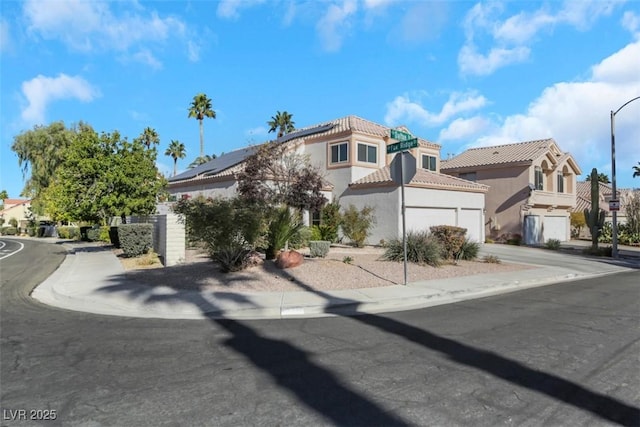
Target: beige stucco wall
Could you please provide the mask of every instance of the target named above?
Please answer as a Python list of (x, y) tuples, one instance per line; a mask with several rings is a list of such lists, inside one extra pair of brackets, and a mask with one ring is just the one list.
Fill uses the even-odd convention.
[(222, 197), (229, 198), (237, 195), (237, 181), (230, 180), (225, 181), (202, 183), (196, 183), (184, 186), (173, 188), (169, 190), (170, 194), (175, 196), (179, 199), (184, 195), (189, 195), (193, 197), (201, 196), (206, 197)]

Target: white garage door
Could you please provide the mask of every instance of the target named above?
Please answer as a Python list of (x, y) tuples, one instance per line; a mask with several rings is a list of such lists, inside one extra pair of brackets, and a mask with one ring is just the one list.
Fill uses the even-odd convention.
[(423, 208), (411, 207), (406, 209), (406, 228), (407, 232), (412, 231), (429, 230), (429, 227), (437, 225), (455, 225), (456, 215), (456, 209), (428, 208)]
[(481, 210), (475, 209), (462, 209), (460, 212), (458, 227), (462, 227), (467, 229), (467, 232), (466, 236), (471, 240), (478, 242), (482, 242), (481, 236), (482, 220), (482, 214)]
[(543, 238), (546, 243), (550, 239), (557, 239), (561, 241), (566, 241), (568, 233), (569, 219), (563, 215), (562, 217), (556, 216), (545, 216), (543, 220)]

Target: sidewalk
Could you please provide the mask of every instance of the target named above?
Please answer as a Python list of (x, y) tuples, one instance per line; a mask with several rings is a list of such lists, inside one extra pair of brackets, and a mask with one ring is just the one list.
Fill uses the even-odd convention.
[[(89, 244), (72, 246), (65, 244), (69, 252), (65, 260), (53, 274), (33, 291), (32, 296), (43, 303), (64, 309), (110, 315), (133, 317), (176, 319), (226, 318), (233, 319), (277, 319), (318, 317), (401, 311), (451, 303), (560, 282), (604, 275), (640, 268), (640, 250), (623, 260), (602, 260), (532, 248), (498, 245), (483, 245), (482, 254), (509, 255), (520, 253), (523, 260), (536, 268), (512, 272), (468, 276), (449, 279), (424, 281), (401, 285), (353, 290), (302, 292), (271, 292), (249, 293), (179, 291), (166, 287), (151, 287), (123, 278), (125, 272), (120, 262), (110, 249)], [(555, 266), (534, 258), (532, 254), (553, 258)]]

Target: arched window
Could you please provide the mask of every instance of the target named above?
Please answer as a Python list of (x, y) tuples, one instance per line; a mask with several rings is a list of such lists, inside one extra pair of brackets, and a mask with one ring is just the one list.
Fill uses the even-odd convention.
[(558, 171), (557, 174), (557, 192), (560, 193), (564, 193), (564, 175), (562, 171)]
[(542, 190), (544, 189), (543, 176), (543, 171), (541, 166), (536, 166), (535, 169), (535, 175), (534, 179), (535, 179), (534, 183), (536, 191), (537, 190)]

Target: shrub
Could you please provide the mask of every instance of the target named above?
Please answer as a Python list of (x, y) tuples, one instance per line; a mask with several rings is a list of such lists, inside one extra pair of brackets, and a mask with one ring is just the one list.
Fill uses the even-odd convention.
[[(144, 223), (135, 223), (131, 224), (122, 224), (119, 226), (118, 231), (121, 247), (125, 256), (130, 257), (135, 257), (147, 253), (153, 246), (153, 225)], [(99, 233), (99, 229), (95, 231)]]
[(480, 250), (480, 245), (478, 242), (467, 239), (466, 238), (459, 252), (455, 256), (456, 259), (467, 260), (473, 260), (477, 258)]
[(345, 258), (344, 256), (342, 262), (346, 264), (351, 264), (353, 262), (353, 258), (349, 256), (345, 256)]
[(559, 250), (561, 245), (561, 241), (558, 239), (548, 239), (544, 246), (546, 249), (555, 250)]
[[(190, 230), (193, 238), (202, 243), (210, 258), (219, 263), (223, 272), (235, 271), (246, 267), (248, 254), (259, 245), (263, 244), (262, 239), (266, 230), (266, 210), (244, 199), (236, 198), (231, 199), (217, 198), (217, 199), (199, 197), (192, 199), (183, 199), (177, 202), (173, 210), (181, 216)], [(122, 235), (120, 235), (121, 244), (122, 246)]]
[(93, 242), (100, 241), (101, 234), (101, 230), (99, 226), (95, 226), (86, 230), (86, 234), (87, 238), (88, 241)]
[(15, 217), (11, 217), (8, 222), (11, 227), (16, 228), (17, 228), (18, 224), (18, 222), (16, 218)]
[(37, 230), (35, 226), (29, 226), (31, 227), (27, 227), (27, 232), (28, 236), (32, 237), (36, 236)]
[(19, 230), (15, 227), (11, 226), (7, 227), (4, 227), (1, 229), (2, 235), (16, 235), (18, 231)]
[(58, 226), (56, 229), (59, 238), (66, 239), (78, 240), (80, 237), (80, 229), (79, 227), (67, 226)]
[(308, 246), (310, 240), (312, 240), (311, 237), (312, 232), (310, 227), (305, 226), (301, 226), (298, 232), (291, 236), (289, 240), (289, 247), (292, 249), (297, 249)]
[(315, 225), (310, 228), (310, 235), (309, 239), (310, 241), (315, 240), (323, 240), (322, 237), (320, 230), (318, 226)]
[(441, 243), (443, 252), (443, 257), (450, 260), (455, 258), (456, 256), (461, 250), (465, 242), (465, 235), (467, 230), (464, 228), (446, 225), (439, 226), (434, 226), (430, 227), (431, 234)]
[[(434, 266), (440, 266), (442, 259), (442, 247), (440, 242), (426, 231), (411, 231), (406, 234), (407, 248), (407, 260), (421, 265), (426, 264)], [(402, 239), (394, 238), (389, 241), (386, 245), (383, 259), (390, 261), (404, 261), (404, 256), (403, 243)]]
[(351, 203), (342, 215), (342, 219), (341, 224), (344, 235), (348, 238), (358, 247), (363, 247), (366, 239), (370, 234), (370, 228), (375, 223), (374, 208), (369, 206), (366, 206), (359, 210)]
[(320, 257), (324, 258), (328, 254), (330, 247), (331, 242), (327, 241), (310, 241), (309, 244), (310, 253), (311, 257)]
[(522, 243), (522, 237), (520, 234), (516, 233), (515, 233), (508, 238), (506, 242), (507, 244), (512, 245), (520, 246)]
[(483, 260), (485, 263), (500, 264), (501, 262), (501, 261), (497, 256), (493, 255), (487, 255), (485, 256), (484, 256)]
[(267, 249), (265, 254), (267, 259), (275, 259), (278, 252), (284, 248), (288, 240), (297, 233), (303, 225), (291, 212), (288, 206), (283, 206), (276, 209), (269, 224), (268, 238), (267, 236), (268, 244)]
[(321, 210), (321, 223), (319, 227), (320, 235), (320, 240), (325, 240), (334, 243), (338, 240), (338, 232), (342, 218), (341, 219), (339, 200), (335, 197), (333, 201), (324, 205)]
[(91, 226), (81, 226), (80, 229), (81, 240), (84, 241), (89, 241), (89, 240), (87, 232), (93, 227)]
[(108, 232), (108, 236), (110, 243), (114, 245), (115, 248), (120, 248), (120, 244), (118, 236), (118, 227), (116, 226), (110, 226)]

